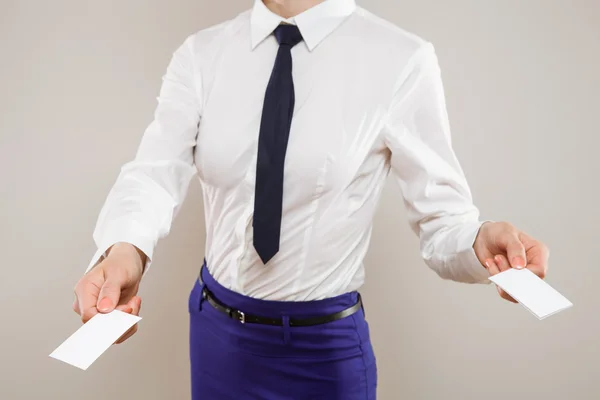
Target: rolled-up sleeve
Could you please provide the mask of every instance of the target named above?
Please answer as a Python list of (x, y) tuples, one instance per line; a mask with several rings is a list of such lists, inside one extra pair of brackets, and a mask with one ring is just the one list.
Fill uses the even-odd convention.
[(145, 131), (134, 160), (123, 166), (117, 179), (110, 191), (100, 212), (93, 235), (97, 249), (86, 271), (90, 270), (102, 257), (108, 248), (119, 242), (131, 243), (142, 251), (148, 258), (146, 272), (152, 259), (154, 249), (158, 241), (169, 233), (172, 222), (185, 198), (191, 178), (196, 174), (193, 157), (201, 114), (201, 80), (196, 69), (192, 52), (192, 44), (193, 36), (189, 36), (173, 54), (163, 78), (153, 119)]
[(440, 70), (434, 47), (429, 43), (424, 43), (413, 55), (398, 81), (384, 131), (386, 144), (391, 152), (391, 169), (401, 188), (411, 228), (420, 238), (422, 256), (427, 265), (445, 279), (468, 283), (488, 283), (489, 274), (477, 258), (473, 249), (473, 244), (482, 223), (479, 219), (479, 211), (473, 203), (471, 193), (464, 174), (451, 145), (451, 136)]

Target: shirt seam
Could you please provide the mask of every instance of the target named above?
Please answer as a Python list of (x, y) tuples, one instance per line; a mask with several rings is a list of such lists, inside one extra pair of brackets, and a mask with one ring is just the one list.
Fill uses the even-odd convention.
[[(204, 97), (202, 92), (203, 88), (202, 81), (202, 75), (201, 71), (198, 67), (191, 46), (191, 41), (195, 39), (193, 34), (186, 42), (186, 46), (189, 54), (191, 67), (191, 71), (188, 72), (192, 74), (192, 81), (194, 88), (194, 92), (196, 101), (198, 115), (201, 116), (202, 112), (204, 108)], [(198, 80), (201, 80), (199, 85)], [(201, 97), (199, 100), (199, 95)]]
[(310, 211), (310, 224), (305, 234), (303, 246), (304, 246), (303, 257), (301, 264), (302, 265), (301, 270), (305, 271), (307, 267), (307, 262), (309, 258), (310, 246), (313, 236), (315, 225), (317, 220), (316, 215), (324, 190), (325, 182), (325, 177), (328, 171), (328, 167), (330, 163), (330, 158), (328, 156), (322, 169), (322, 172), (317, 179), (315, 190), (313, 195), (314, 197), (311, 203)]
[[(390, 101), (385, 114), (383, 126), (381, 132), (385, 132), (391, 130), (391, 127), (389, 126), (390, 120), (392, 113), (392, 108), (394, 104), (394, 100), (396, 95), (398, 91), (406, 80), (415, 66), (416, 60), (426, 48), (431, 48), (432, 44), (429, 42), (425, 42), (419, 46), (410, 57), (399, 75), (398, 80), (394, 83), (394, 87)], [(404, 116), (403, 114), (401, 119), (399, 120), (403, 120)], [(384, 139), (384, 143), (388, 142)]]

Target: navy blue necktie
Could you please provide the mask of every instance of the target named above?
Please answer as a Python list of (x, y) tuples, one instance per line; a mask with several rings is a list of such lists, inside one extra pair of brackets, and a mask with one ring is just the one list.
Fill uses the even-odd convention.
[(259, 136), (256, 175), (255, 199), (253, 221), (253, 245), (265, 265), (279, 250), (282, 210), (284, 164), (295, 100), (292, 73), (292, 62), (291, 49), (303, 39), (297, 25), (280, 25), (275, 29), (274, 33), (279, 45), (278, 52), (267, 88), (264, 100)]

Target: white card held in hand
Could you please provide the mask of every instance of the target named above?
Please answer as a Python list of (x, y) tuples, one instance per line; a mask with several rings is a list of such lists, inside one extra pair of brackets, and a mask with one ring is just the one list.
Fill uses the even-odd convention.
[(572, 306), (572, 303), (548, 284), (528, 269), (516, 269), (512, 268), (488, 278), (540, 319), (542, 319)]
[(140, 320), (140, 317), (116, 310), (107, 314), (98, 314), (93, 317), (66, 340), (55, 350), (49, 356), (85, 370), (118, 339), (130, 328)]

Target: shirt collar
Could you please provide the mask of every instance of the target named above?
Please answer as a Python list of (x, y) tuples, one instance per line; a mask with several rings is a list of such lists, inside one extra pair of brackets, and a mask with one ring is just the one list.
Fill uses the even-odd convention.
[(274, 13), (266, 7), (262, 0), (255, 0), (254, 6), (251, 16), (251, 30), (252, 50), (274, 31), (277, 26), (283, 22), (297, 25), (308, 48), (311, 51), (326, 37), (341, 24), (344, 19), (354, 12), (356, 7), (355, 0), (327, 0), (290, 19), (286, 19)]

